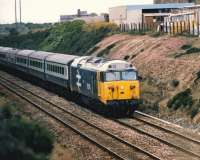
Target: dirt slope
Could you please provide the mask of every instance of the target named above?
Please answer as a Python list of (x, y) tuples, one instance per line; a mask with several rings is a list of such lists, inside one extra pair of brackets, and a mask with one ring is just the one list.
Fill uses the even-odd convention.
[[(182, 48), (186, 45), (190, 45), (191, 48), (198, 47), (200, 40), (197, 38), (173, 37), (166, 36), (156, 37), (147, 36), (147, 35), (142, 36), (120, 35), (114, 35), (105, 39), (98, 44), (97, 44), (96, 48), (98, 48), (94, 54), (95, 55), (102, 55), (106, 57), (117, 59), (126, 59), (134, 64), (145, 81), (143, 83), (143, 93), (144, 99), (157, 103), (162, 106), (166, 106), (167, 101), (172, 97), (179, 92), (189, 87), (194, 86), (194, 81), (197, 77), (197, 74), (200, 70), (200, 54), (196, 53), (181, 55), (183, 56), (175, 57), (175, 56), (187, 52)], [(174, 87), (172, 84), (175, 80), (179, 82), (178, 86)]]

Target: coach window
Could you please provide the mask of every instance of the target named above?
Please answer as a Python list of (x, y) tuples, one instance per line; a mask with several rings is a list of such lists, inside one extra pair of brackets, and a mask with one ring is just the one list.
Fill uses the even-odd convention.
[(64, 68), (62, 66), (61, 70), (61, 74), (65, 75), (64, 74)]

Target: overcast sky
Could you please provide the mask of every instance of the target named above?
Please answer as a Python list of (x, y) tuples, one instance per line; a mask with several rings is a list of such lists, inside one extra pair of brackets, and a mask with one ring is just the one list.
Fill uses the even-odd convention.
[[(55, 22), (59, 21), (59, 15), (66, 14), (74, 14), (76, 13), (78, 8), (82, 10), (86, 10), (90, 13), (93, 12), (100, 13), (104, 12), (108, 12), (108, 8), (111, 7), (120, 5), (137, 4), (151, 4), (153, 0), (21, 0), (22, 2), (22, 18), (23, 22), (32, 22), (36, 23), (51, 22)], [(0, 0), (0, 23), (13, 23), (14, 21), (14, 1), (16, 0)]]

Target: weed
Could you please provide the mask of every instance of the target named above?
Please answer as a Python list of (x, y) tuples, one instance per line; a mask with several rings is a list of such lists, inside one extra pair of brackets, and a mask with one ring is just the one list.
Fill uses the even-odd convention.
[(176, 88), (179, 84), (180, 82), (179, 81), (174, 79), (174, 81), (173, 79), (171, 83), (174, 88)]
[(181, 47), (182, 50), (186, 50), (193, 47), (192, 46), (191, 44), (186, 44)]
[(190, 114), (192, 119), (193, 118), (199, 113), (199, 110), (200, 106), (196, 107), (194, 107), (191, 112)]
[(146, 31), (142, 30), (140, 31), (136, 30), (138, 31), (134, 30), (136, 31), (133, 30), (126, 33), (129, 33), (127, 34), (134, 35), (146, 35)]
[(115, 47), (115, 44), (112, 44), (108, 46), (97, 54), (97, 57), (101, 57), (105, 55), (108, 55), (111, 49)]
[(152, 37), (156, 37), (154, 38), (159, 37), (165, 35), (161, 32), (154, 32), (149, 35)]
[(192, 47), (193, 48), (189, 48), (186, 52), (186, 54), (189, 54), (196, 53), (200, 52), (200, 48)]
[(124, 57), (124, 60), (128, 60), (130, 57), (131, 56), (127, 55)]

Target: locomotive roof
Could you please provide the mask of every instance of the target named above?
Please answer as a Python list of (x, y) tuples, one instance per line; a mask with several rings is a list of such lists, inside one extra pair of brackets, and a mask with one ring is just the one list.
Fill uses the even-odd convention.
[(52, 55), (46, 58), (46, 60), (50, 62), (63, 64), (67, 64), (74, 59), (78, 57), (78, 56), (63, 54), (55, 54), (53, 55)]
[(41, 51), (38, 51), (34, 52), (28, 56), (31, 58), (35, 58), (36, 59), (43, 60), (49, 56), (56, 54), (57, 53), (47, 52)]
[(85, 69), (98, 71), (102, 71), (117, 70), (125, 70), (132, 69), (136, 70), (136, 68), (134, 67), (129, 63), (125, 61), (121, 60), (111, 60), (103, 58), (96, 57), (92, 57), (86, 56), (87, 57), (82, 57), (75, 59), (73, 63), (72, 64), (73, 67), (79, 67)]

